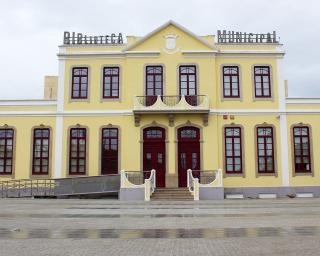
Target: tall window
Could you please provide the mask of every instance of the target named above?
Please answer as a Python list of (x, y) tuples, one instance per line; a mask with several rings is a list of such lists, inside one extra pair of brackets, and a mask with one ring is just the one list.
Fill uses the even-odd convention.
[(180, 91), (180, 95), (196, 95), (196, 66), (180, 66), (179, 69), (179, 73)]
[(185, 95), (186, 102), (192, 106), (197, 106), (197, 95), (196, 97), (197, 92), (196, 71), (196, 66), (180, 66), (179, 69), (179, 73), (180, 95)]
[(86, 99), (88, 95), (88, 68), (84, 67), (78, 67), (72, 69), (72, 93), (71, 98), (74, 99)]
[(146, 95), (149, 96), (162, 95), (163, 93), (163, 67), (161, 66), (147, 66), (146, 69)]
[(225, 130), (225, 165), (226, 173), (232, 174), (241, 173), (242, 173), (242, 157), (241, 136), (241, 128), (239, 127), (226, 127)]
[(84, 128), (73, 128), (71, 129), (70, 130), (70, 141), (69, 162), (69, 173), (70, 175), (81, 174), (85, 174), (86, 170), (86, 129)]
[(36, 128), (38, 129), (34, 129), (33, 136), (33, 155), (32, 170), (32, 174), (35, 175), (47, 175), (49, 171), (49, 156), (50, 130), (47, 128)]
[(224, 67), (223, 68), (223, 96), (226, 98), (236, 98), (240, 97), (239, 80), (239, 68), (236, 66), (226, 66)]
[(103, 80), (103, 98), (108, 99), (120, 98), (119, 97), (119, 67), (104, 67), (103, 72), (104, 73)]
[(0, 129), (0, 175), (10, 175), (12, 174), (13, 158), (13, 148), (14, 130), (12, 129)]
[(101, 155), (102, 153), (101, 160), (101, 174), (117, 174), (118, 172), (118, 129), (116, 128), (105, 128), (103, 129), (102, 130), (102, 148)]
[(255, 66), (254, 69), (254, 75), (255, 93), (255, 97), (259, 98), (260, 97), (271, 97), (271, 93), (270, 74), (270, 67), (266, 66)]
[(156, 102), (157, 98), (158, 95), (162, 95), (163, 93), (163, 67), (161, 66), (147, 66), (146, 69), (146, 106), (150, 106), (154, 104)]
[(294, 150), (294, 156), (295, 172), (298, 173), (307, 173), (311, 172), (311, 160), (310, 147), (309, 128), (307, 127), (295, 127), (293, 128)]
[(274, 156), (274, 151), (273, 132), (273, 128), (271, 127), (258, 127), (257, 130), (257, 138), (258, 166), (258, 172), (261, 173), (274, 173), (275, 171)]

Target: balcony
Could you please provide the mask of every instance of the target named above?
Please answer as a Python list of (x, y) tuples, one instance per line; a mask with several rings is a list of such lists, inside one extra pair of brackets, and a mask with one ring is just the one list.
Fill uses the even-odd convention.
[(160, 95), (156, 96), (134, 96), (134, 106), (133, 111), (135, 115), (136, 126), (139, 126), (141, 114), (168, 114), (169, 118), (169, 125), (172, 126), (173, 122), (174, 114), (203, 114), (204, 120), (204, 124), (207, 124), (209, 109), (209, 100), (207, 95), (179, 95), (169, 96)]

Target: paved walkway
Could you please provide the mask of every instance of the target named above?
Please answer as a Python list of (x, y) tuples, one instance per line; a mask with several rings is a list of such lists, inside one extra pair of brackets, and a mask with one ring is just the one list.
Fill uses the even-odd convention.
[(234, 200), (190, 202), (121, 202), (114, 200), (96, 200), (16, 199), (1, 199), (0, 204), (0, 255), (105, 255), (174, 255), (305, 255), (320, 255), (320, 199)]

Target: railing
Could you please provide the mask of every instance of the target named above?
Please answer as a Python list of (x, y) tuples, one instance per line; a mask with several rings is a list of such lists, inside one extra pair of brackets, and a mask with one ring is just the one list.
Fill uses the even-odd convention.
[(150, 198), (156, 188), (156, 177), (155, 172), (157, 172), (153, 169), (150, 171), (145, 171), (141, 172), (137, 171), (129, 171), (121, 170), (121, 188), (126, 188), (131, 189), (140, 188), (144, 189), (145, 201), (150, 201)]
[(187, 172), (187, 183), (189, 191), (191, 192), (194, 197), (194, 200), (197, 201), (199, 200), (199, 179), (194, 177), (191, 169), (188, 169)]
[(156, 181), (155, 170), (153, 170), (155, 169), (151, 170), (151, 173), (149, 178), (147, 179), (145, 179), (145, 199), (146, 201), (150, 201), (150, 198), (153, 193), (154, 193), (156, 186)]
[(20, 180), (16, 180), (0, 181), (0, 195), (2, 198), (13, 197), (23, 197), (44, 196), (54, 196), (55, 194), (55, 188), (56, 184), (54, 179), (22, 179)]
[(178, 95), (170, 96), (160, 95), (156, 96), (135, 96), (134, 101), (134, 111), (138, 112), (145, 111), (161, 112), (166, 111), (190, 111), (190, 110), (207, 112), (209, 110), (208, 95)]
[(222, 187), (223, 185), (222, 175), (222, 171), (221, 169), (215, 170), (194, 170), (188, 169), (187, 178), (187, 183), (189, 191), (194, 195), (194, 200), (199, 200), (200, 188), (205, 187), (211, 187), (213, 188), (218, 187)]

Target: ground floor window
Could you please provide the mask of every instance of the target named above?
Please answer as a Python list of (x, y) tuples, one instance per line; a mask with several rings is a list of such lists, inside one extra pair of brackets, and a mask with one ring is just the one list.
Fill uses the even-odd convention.
[(295, 172), (298, 173), (307, 173), (311, 172), (311, 159), (310, 148), (309, 127), (303, 126), (305, 127), (294, 127), (293, 129), (294, 157), (294, 164)]
[(12, 129), (0, 129), (0, 175), (10, 175), (12, 174), (13, 158), (13, 148), (14, 130)]
[(274, 158), (274, 151), (273, 132), (273, 128), (271, 127), (258, 127), (257, 130), (257, 151), (258, 159), (257, 157), (258, 165), (258, 172), (261, 173), (274, 173), (275, 171)]
[(239, 127), (226, 127), (224, 131), (225, 141), (225, 169), (227, 174), (241, 174), (242, 172), (242, 156), (241, 135), (241, 128)]
[(32, 174), (35, 175), (44, 175), (48, 174), (49, 170), (49, 159), (50, 129), (48, 128), (35, 128), (33, 132), (33, 153), (32, 170)]
[(101, 160), (101, 174), (117, 174), (118, 172), (118, 129), (116, 128), (103, 128), (102, 131), (102, 139)]
[(73, 128), (71, 129), (70, 130), (70, 139), (69, 160), (69, 174), (72, 175), (84, 175), (86, 171), (86, 148), (87, 138), (86, 134), (87, 132), (85, 128)]

